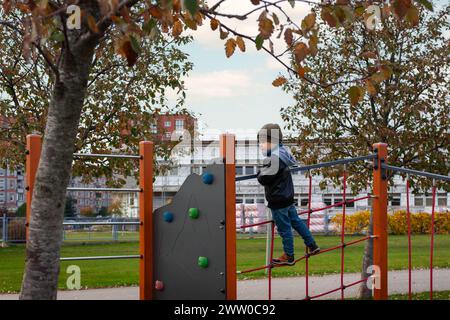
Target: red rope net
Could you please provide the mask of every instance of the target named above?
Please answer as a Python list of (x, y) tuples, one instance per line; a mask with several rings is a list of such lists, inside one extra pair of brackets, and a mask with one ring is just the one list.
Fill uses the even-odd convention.
[[(408, 248), (408, 297), (410, 301), (412, 298), (412, 256), (411, 225), (411, 217), (409, 197), (410, 195), (410, 190), (409, 175), (406, 180), (406, 206), (407, 226)], [(435, 220), (435, 213), (436, 191), (436, 187), (435, 180), (433, 180), (432, 195), (431, 213), (430, 242), (430, 258), (429, 262), (430, 270), (430, 300), (433, 300), (433, 266), (434, 248)]]
[[(340, 249), (340, 286), (332, 290), (311, 296), (309, 294), (309, 259), (313, 257), (306, 251), (303, 256), (295, 260), (295, 264), (300, 261), (305, 260), (305, 300), (315, 299), (340, 290), (341, 292), (341, 299), (345, 299), (345, 289), (366, 281), (371, 277), (364, 278), (354, 282), (346, 284), (344, 282), (345, 252), (345, 247), (362, 242), (374, 237), (372, 234), (349, 242), (345, 242), (345, 228), (346, 206), (351, 203), (370, 198), (370, 195), (349, 200), (346, 199), (347, 179), (346, 167), (344, 165), (343, 176), (343, 192), (342, 197), (343, 201), (315, 209), (311, 209), (312, 189), (312, 176), (308, 170), (308, 209), (304, 211), (300, 211), (298, 215), (308, 214), (306, 221), (309, 229), (311, 225), (311, 213), (326, 210), (335, 207), (342, 206), (342, 221), (340, 239), (340, 244), (335, 246), (323, 249), (313, 256)], [(268, 299), (272, 300), (272, 268), (286, 267), (286, 265), (273, 265), (270, 263), (266, 265), (254, 268), (238, 271), (238, 274), (244, 274), (262, 270), (268, 269)], [(268, 220), (260, 222), (241, 226), (242, 229), (258, 226), (266, 224), (270, 224), (270, 248), (269, 259), (271, 262), (273, 258), (274, 242), (274, 232), (275, 224), (273, 220)]]
[(435, 224), (435, 211), (436, 191), (436, 186), (434, 181), (433, 180), (432, 197), (432, 202), (431, 221), (431, 225), (430, 230), (431, 228), (430, 254), (430, 300), (433, 300), (433, 265), (434, 245)]

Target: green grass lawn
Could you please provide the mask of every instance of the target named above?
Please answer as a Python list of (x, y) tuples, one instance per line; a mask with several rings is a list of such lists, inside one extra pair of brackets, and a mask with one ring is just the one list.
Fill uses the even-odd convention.
[[(80, 242), (95, 241), (102, 241), (100, 240), (108, 241), (113, 241), (113, 236), (111, 231), (95, 231), (91, 232), (87, 231), (66, 231), (64, 234), (64, 241), (67, 242), (82, 241)], [(120, 241), (139, 241), (139, 232), (117, 232), (119, 242)]]
[[(81, 269), (81, 280), (83, 288), (125, 286), (138, 284), (138, 260), (103, 260), (99, 261), (78, 261), (62, 262), (59, 284), (60, 289), (64, 289), (68, 275), (66, 271), (69, 265), (78, 265)], [(6, 248), (0, 248), (0, 292), (19, 292), (22, 278), (24, 265), (24, 245), (12, 245)], [(65, 243), (62, 249), (62, 256), (119, 255), (138, 254), (138, 243), (129, 241), (123, 242), (100, 244), (94, 242), (85, 244), (74, 241)], [(240, 237), (237, 241), (237, 269), (242, 270), (263, 265), (265, 258), (265, 239), (244, 239)], [(336, 273), (340, 271), (340, 250), (336, 250), (310, 258), (310, 273), (318, 275)], [(407, 265), (407, 238), (403, 236), (389, 236), (389, 269), (405, 269)], [(429, 263), (429, 235), (413, 236), (413, 268), (426, 268)], [(450, 235), (436, 235), (435, 240), (435, 252), (434, 265), (441, 268), (450, 267)], [(360, 272), (364, 243), (346, 247), (345, 266), (345, 272)], [(274, 268), (273, 274), (277, 277), (304, 275), (304, 262), (300, 261), (295, 267)], [(330, 247), (339, 243), (339, 236), (316, 236), (316, 240), (322, 248)], [(238, 279), (265, 277), (264, 270), (249, 274), (238, 275)], [(297, 256), (301, 256), (304, 251), (304, 247), (300, 239), (295, 238)], [(275, 242), (275, 257), (281, 253), (281, 242), (278, 237)], [(347, 242), (359, 237), (347, 237)]]
[[(138, 283), (138, 259), (126, 259), (124, 260), (108, 260), (86, 261), (66, 261), (61, 263), (61, 269), (59, 283), (59, 288), (64, 289), (68, 275), (66, 272), (68, 265), (78, 265), (81, 269), (81, 281), (83, 288), (106, 287), (132, 285)], [(20, 289), (20, 284), (22, 280), (25, 254), (24, 245), (16, 245), (5, 248), (0, 248), (0, 292), (18, 292)], [(139, 248), (138, 242), (117, 242), (119, 243), (98, 244), (90, 243), (85, 245), (79, 244), (67, 244), (63, 245), (61, 254), (63, 257), (78, 256), (121, 255), (138, 254)]]
[[(442, 291), (438, 292), (433, 292), (433, 299), (436, 300), (450, 300), (450, 291)], [(413, 293), (411, 298), (413, 299), (411, 300), (429, 300), (430, 298), (430, 293), (428, 292), (422, 292), (420, 293)], [(391, 300), (407, 300), (409, 299), (408, 294), (396, 294), (394, 295), (390, 295), (389, 298)]]

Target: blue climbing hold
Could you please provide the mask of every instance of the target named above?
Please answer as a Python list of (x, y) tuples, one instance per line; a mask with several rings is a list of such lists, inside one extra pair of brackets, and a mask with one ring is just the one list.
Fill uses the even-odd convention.
[(168, 222), (172, 222), (173, 220), (173, 214), (170, 212), (166, 211), (165, 213), (164, 211), (163, 217), (164, 221)]
[(211, 174), (207, 172), (206, 172), (202, 174), (202, 179), (205, 184), (212, 184), (213, 180), (214, 180), (214, 176)]

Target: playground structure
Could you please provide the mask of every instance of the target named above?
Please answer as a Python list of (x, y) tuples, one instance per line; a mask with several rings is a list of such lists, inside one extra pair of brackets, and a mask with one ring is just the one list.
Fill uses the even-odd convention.
[[(217, 162), (206, 167), (206, 172), (201, 176), (193, 174), (188, 177), (171, 203), (154, 211), (152, 206), (153, 156), (153, 143), (146, 141), (141, 142), (139, 155), (94, 154), (74, 154), (77, 158), (88, 157), (123, 158), (139, 160), (140, 173), (139, 188), (135, 189), (99, 188), (67, 188), (71, 191), (139, 192), (140, 222), (105, 222), (101, 225), (119, 225), (130, 224), (139, 225), (140, 233), (140, 255), (81, 257), (60, 258), (64, 260), (140, 259), (140, 299), (236, 299), (236, 275), (261, 270), (268, 270), (268, 298), (271, 299), (272, 287), (272, 269), (276, 267), (267, 262), (264, 266), (246, 270), (236, 271), (236, 182), (248, 179), (255, 179), (256, 175), (235, 177), (235, 137), (230, 134), (223, 134), (220, 138), (221, 157)], [(343, 218), (340, 244), (330, 248), (324, 248), (319, 254), (335, 250), (341, 251), (340, 285), (335, 289), (315, 295), (309, 295), (309, 259), (314, 258), (306, 254), (295, 261), (297, 262), (304, 260), (306, 268), (305, 287), (307, 300), (318, 298), (337, 291), (341, 291), (341, 298), (345, 299), (345, 289), (363, 282), (373, 281), (374, 300), (383, 300), (388, 298), (387, 268), (388, 242), (387, 223), (387, 170), (423, 176), (437, 180), (450, 181), (450, 177), (387, 165), (387, 145), (383, 143), (373, 144), (374, 153), (370, 155), (293, 168), (290, 170), (307, 172), (309, 179), (309, 193), (308, 210), (299, 212), (300, 215), (307, 215), (307, 222), (309, 227), (311, 214), (342, 205)], [(320, 208), (311, 209), (312, 180), (310, 170), (337, 165), (343, 165), (343, 201)], [(344, 283), (345, 247), (373, 238), (373, 256), (374, 274), (366, 278), (350, 283)], [(344, 233), (346, 210), (347, 204), (372, 197), (374, 234), (346, 243)], [(346, 164), (360, 161), (373, 161), (373, 195), (346, 200), (347, 176)], [(38, 167), (41, 144), (41, 138), (37, 135), (28, 135), (27, 140), (27, 159), (26, 163), (27, 203), (31, 203), (35, 176)], [(430, 251), (430, 300), (433, 292), (434, 212), (435, 204), (436, 186), (433, 182), (433, 199), (431, 217), (432, 221)], [(268, 261), (272, 260), (275, 223), (272, 219), (253, 224), (241, 225), (242, 229), (265, 225), (269, 227), (269, 240)], [(411, 299), (411, 233), (409, 203), (407, 203), (408, 239), (409, 295)], [(30, 222), (31, 206), (27, 205), (27, 229)], [(409, 177), (406, 178), (406, 186), (409, 193)]]

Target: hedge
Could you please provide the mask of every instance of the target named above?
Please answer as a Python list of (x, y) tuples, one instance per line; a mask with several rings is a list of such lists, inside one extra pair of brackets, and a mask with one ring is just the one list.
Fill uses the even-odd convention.
[[(358, 234), (367, 233), (370, 219), (370, 211), (359, 211), (354, 214), (346, 215), (344, 232), (348, 234)], [(406, 210), (398, 210), (393, 213), (388, 215), (388, 230), (390, 234), (399, 235), (407, 234), (407, 219)], [(431, 214), (424, 212), (418, 212), (414, 213), (411, 213), (411, 234), (426, 234), (430, 233), (431, 225)], [(450, 234), (450, 213), (448, 212), (435, 212), (435, 234)], [(331, 219), (331, 221), (335, 232), (340, 233), (342, 226), (342, 214), (338, 214)]]

